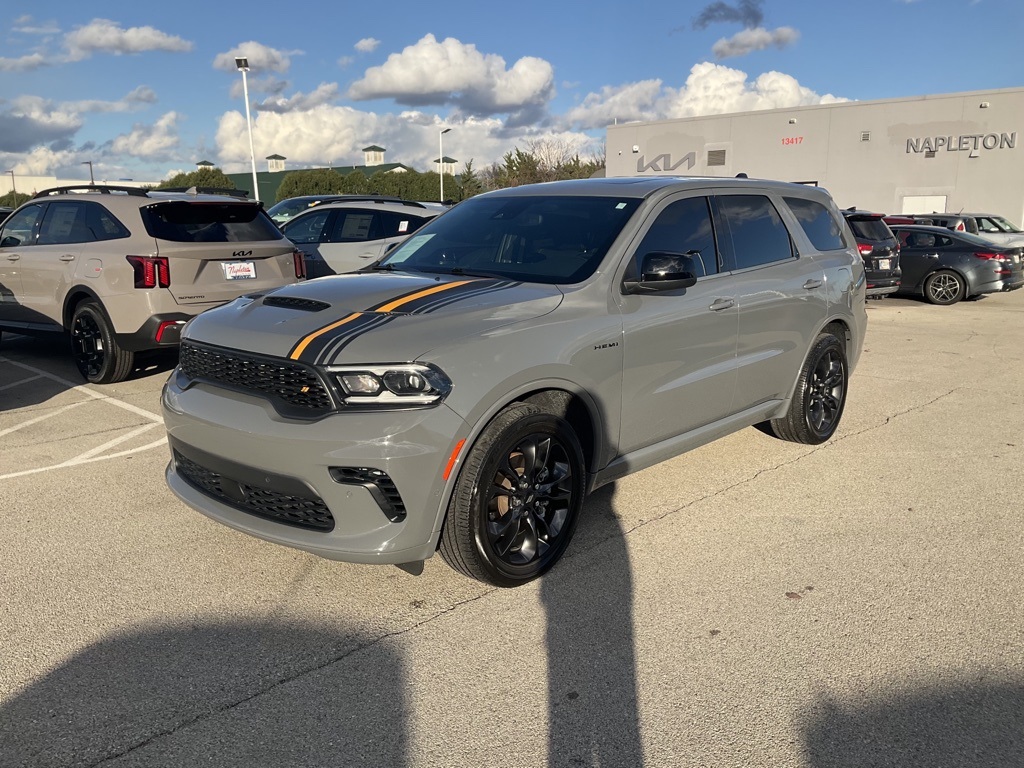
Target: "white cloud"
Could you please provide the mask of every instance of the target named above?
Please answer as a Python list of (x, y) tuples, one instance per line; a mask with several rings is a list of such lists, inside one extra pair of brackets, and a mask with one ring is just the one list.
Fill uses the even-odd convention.
[(33, 23), (33, 17), (29, 15), (24, 15), (15, 20), (12, 27), (12, 31), (20, 34), (48, 36), (60, 33), (60, 28), (55, 21), (49, 21), (38, 23)]
[(535, 57), (522, 57), (509, 69), (502, 57), (495, 54), (481, 54), (473, 44), (465, 44), (451, 37), (439, 42), (429, 33), (415, 44), (407, 47), (401, 53), (391, 54), (383, 65), (371, 68), (349, 88), (349, 97), (358, 100), (387, 98), (408, 106), (454, 105), (469, 114), (479, 116), (526, 111), (536, 114), (554, 96), (553, 69), (549, 62)]
[(117, 113), (133, 111), (143, 108), (147, 105), (157, 103), (157, 97), (154, 91), (146, 86), (139, 86), (118, 101), (84, 100), (73, 102), (65, 102), (60, 106), (64, 109), (78, 113), (86, 112), (107, 113)]
[[(247, 83), (250, 95), (263, 93), (272, 96), (280, 96), (292, 85), (289, 81), (278, 78), (273, 75), (267, 75), (263, 77), (247, 76)], [(244, 95), (244, 87), (241, 78), (236, 78), (230, 87), (229, 96), (233, 99), (242, 99)]]
[(302, 51), (293, 51), (287, 52), (276, 49), (255, 41), (249, 41), (241, 43), (228, 52), (218, 54), (213, 61), (213, 68), (231, 72), (237, 72), (235, 58), (244, 57), (248, 59), (248, 63), (251, 71), (256, 72), (269, 70), (274, 72), (285, 73), (289, 70), (291, 62), (291, 55), (301, 55)]
[(288, 98), (280, 97), (267, 99), (255, 106), (259, 111), (280, 113), (308, 111), (318, 106), (334, 101), (338, 97), (339, 88), (336, 83), (321, 83), (315, 90), (307, 94), (299, 92)]
[(32, 71), (48, 64), (47, 58), (38, 53), (18, 57), (16, 58), (10, 58), (0, 57), (0, 71), (18, 72), (25, 71)]
[[(457, 121), (447, 119), (442, 125), (437, 116), (412, 109), (398, 114), (379, 114), (359, 111), (345, 106), (321, 105), (307, 112), (283, 114), (260, 112), (254, 120), (253, 133), (256, 157), (260, 159), (274, 153), (286, 156), (288, 168), (363, 165), (362, 148), (373, 143), (387, 148), (387, 162), (399, 162), (420, 171), (434, 170), (438, 147), (438, 132), (442, 127), (454, 129), (444, 139), (445, 154), (458, 160), (459, 169), (471, 159), (478, 170), (499, 160), (518, 143), (554, 135), (549, 133), (532, 133), (523, 129), (511, 136), (504, 120), (492, 117), (470, 117)], [(227, 172), (243, 172), (249, 169), (249, 148), (244, 114), (232, 110), (221, 116), (216, 136), (218, 151), (217, 159)], [(584, 134), (576, 132), (553, 134), (575, 146), (583, 146), (594, 140)]]
[(710, 62), (693, 65), (683, 86), (677, 89), (664, 86), (661, 80), (647, 80), (615, 87), (605, 87), (601, 92), (588, 94), (580, 105), (566, 113), (565, 124), (584, 130), (601, 128), (618, 121), (665, 119), (846, 101), (830, 94), (821, 95), (801, 85), (790, 75), (773, 71), (762, 74), (750, 83), (746, 72)]
[(358, 41), (354, 46), (355, 50), (365, 53), (373, 52), (379, 46), (381, 41), (371, 37), (372, 38), (364, 38)]
[(62, 107), (56, 107), (48, 100), (33, 96), (22, 96), (8, 102), (9, 106), (0, 113), (0, 152), (26, 152), (41, 144), (69, 140), (82, 126), (83, 122), (77, 113)]
[(354, 61), (354, 57), (350, 56), (342, 56), (337, 59), (337, 64), (340, 68), (344, 69), (350, 66)]
[(770, 31), (762, 26), (742, 30), (729, 38), (721, 38), (712, 46), (712, 51), (716, 57), (720, 59), (745, 55), (754, 51), (762, 50), (773, 46), (782, 49), (794, 43), (799, 37), (799, 33), (795, 28), (783, 26)]
[(179, 145), (179, 137), (177, 131), (178, 114), (172, 111), (163, 115), (153, 125), (135, 124), (130, 132), (116, 137), (109, 145), (110, 151), (115, 155), (130, 155), (152, 161), (166, 159), (171, 159), (172, 153)]
[(122, 28), (116, 22), (104, 19), (95, 19), (88, 24), (78, 28), (66, 35), (64, 40), (68, 61), (78, 61), (89, 57), (95, 53), (134, 54), (149, 51), (187, 52), (192, 50), (194, 44), (179, 37), (164, 33), (150, 26)]

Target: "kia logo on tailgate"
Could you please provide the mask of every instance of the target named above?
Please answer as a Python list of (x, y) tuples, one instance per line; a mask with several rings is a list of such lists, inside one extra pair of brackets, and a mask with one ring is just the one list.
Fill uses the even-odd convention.
[(247, 257), (252, 256), (253, 252), (252, 250), (247, 250), (245, 251), (234, 251), (232, 255), (235, 258), (243, 258)]

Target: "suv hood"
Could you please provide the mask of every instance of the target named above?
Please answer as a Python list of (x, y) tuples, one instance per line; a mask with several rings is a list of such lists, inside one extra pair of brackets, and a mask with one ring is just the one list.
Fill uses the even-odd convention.
[(266, 294), (245, 296), (195, 317), (186, 327), (183, 339), (319, 365), (355, 363), (412, 361), (429, 349), (460, 337), (485, 333), (502, 326), (547, 314), (559, 305), (563, 295), (556, 286), (468, 276), (383, 273), (360, 273), (327, 277), (285, 287)]

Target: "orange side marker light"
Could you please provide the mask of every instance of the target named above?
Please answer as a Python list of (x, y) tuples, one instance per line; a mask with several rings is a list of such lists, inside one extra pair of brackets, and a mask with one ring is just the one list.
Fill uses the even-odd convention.
[(462, 438), (456, 445), (448, 461), (443, 474), (443, 478), (447, 481), (449, 478), (458, 456), (466, 441)]

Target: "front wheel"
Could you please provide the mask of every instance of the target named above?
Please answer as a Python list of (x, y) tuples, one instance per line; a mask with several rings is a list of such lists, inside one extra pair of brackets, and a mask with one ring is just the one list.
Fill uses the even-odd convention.
[(836, 336), (824, 331), (817, 338), (803, 365), (786, 417), (769, 421), (771, 432), (778, 438), (793, 442), (813, 445), (823, 443), (833, 435), (837, 428), (844, 409), (847, 391), (848, 367), (844, 346)]
[(930, 275), (926, 280), (924, 286), (924, 293), (926, 298), (930, 303), (938, 305), (951, 305), (964, 298), (966, 291), (966, 284), (963, 278), (955, 272), (947, 270), (941, 270)]
[(112, 326), (101, 306), (93, 301), (84, 301), (76, 307), (72, 318), (71, 343), (73, 358), (82, 376), (89, 382), (95, 384), (105, 384), (118, 382), (124, 380), (132, 370), (134, 363), (134, 352), (121, 348), (117, 343)]
[(581, 510), (585, 488), (583, 451), (573, 430), (565, 420), (535, 405), (522, 403), (509, 406), (494, 418), (468, 453), (450, 501), (439, 547), (440, 556), (453, 568), (467, 576), (500, 587), (515, 587), (530, 581), (550, 569), (564, 553), (573, 534)]

